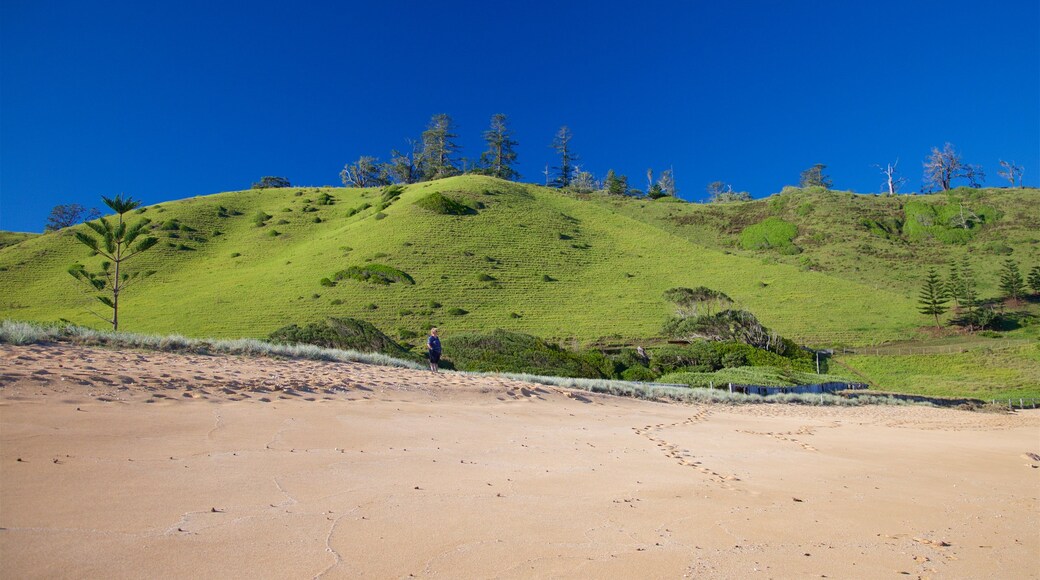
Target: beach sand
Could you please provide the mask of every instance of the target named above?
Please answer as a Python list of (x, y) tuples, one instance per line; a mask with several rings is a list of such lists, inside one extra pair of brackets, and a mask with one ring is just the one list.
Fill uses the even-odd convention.
[(989, 414), (919, 407), (697, 406), (644, 402), (491, 378), (341, 363), (109, 350), (68, 345), (0, 346), (0, 577), (11, 578), (63, 577), (118, 578), (165, 577), (248, 578), (424, 577), (839, 578), (924, 577), (1027, 578), (1040, 576), (1040, 455), (1040, 419), (1039, 413)]

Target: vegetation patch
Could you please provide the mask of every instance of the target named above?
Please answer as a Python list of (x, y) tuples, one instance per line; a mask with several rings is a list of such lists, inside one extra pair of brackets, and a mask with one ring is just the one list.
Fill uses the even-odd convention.
[(599, 377), (600, 373), (576, 354), (531, 335), (497, 329), (490, 332), (477, 332), (454, 334), (443, 337), (444, 351), (458, 369), (466, 371), (532, 373), (565, 377)]
[(474, 215), (478, 213), (474, 208), (449, 198), (438, 192), (434, 192), (421, 198), (415, 202), (415, 205), (421, 208), (434, 213), (444, 215)]
[(798, 229), (796, 225), (775, 217), (769, 217), (759, 223), (751, 225), (743, 229), (740, 234), (740, 245), (746, 250), (761, 250), (774, 249), (783, 254), (791, 254), (798, 253), (799, 249), (793, 243), (793, 239), (798, 235)]
[(299, 326), (294, 324), (280, 328), (270, 334), (269, 340), (276, 343), (295, 344), (308, 344), (327, 348), (365, 352), (376, 352), (399, 358), (415, 358), (409, 351), (368, 322), (350, 318), (329, 318), (325, 321)]
[(387, 285), (398, 282), (410, 285), (414, 285), (415, 281), (409, 274), (393, 267), (380, 264), (368, 264), (363, 266), (352, 266), (338, 272), (333, 276), (332, 281), (337, 282), (344, 279), (350, 279), (382, 285)]
[(972, 208), (961, 202), (941, 203), (934, 204), (921, 200), (913, 200), (906, 203), (904, 207), (905, 219), (903, 223), (903, 233), (909, 240), (914, 242), (932, 238), (948, 244), (963, 244), (969, 241), (987, 224), (999, 218), (997, 210), (991, 207), (982, 205)]
[(693, 387), (704, 387), (725, 388), (730, 383), (742, 385), (773, 386), (793, 386), (823, 383), (828, 382), (851, 382), (849, 378), (837, 375), (818, 374), (778, 369), (766, 367), (747, 367), (728, 368), (713, 372), (682, 372), (667, 374), (661, 377), (657, 382), (683, 384)]

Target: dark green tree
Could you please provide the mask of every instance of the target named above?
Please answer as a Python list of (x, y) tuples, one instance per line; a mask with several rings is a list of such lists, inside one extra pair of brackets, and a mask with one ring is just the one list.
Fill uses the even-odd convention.
[(1032, 289), (1034, 294), (1040, 295), (1040, 265), (1032, 267), (1030, 271), (1028, 277), (1028, 286)]
[(481, 173), (502, 179), (513, 180), (519, 178), (519, 174), (513, 167), (516, 161), (517, 155), (514, 149), (517, 143), (508, 127), (506, 115), (500, 113), (492, 116), (490, 127), (483, 135), (488, 147), (487, 151), (483, 152), (480, 157)]
[(1017, 301), (1025, 294), (1026, 290), (1025, 283), (1021, 274), (1017, 263), (1013, 260), (1007, 259), (1003, 263), (1000, 275), (1000, 282), (999, 286), (1004, 298)]
[(454, 157), (460, 149), (455, 140), (457, 136), (452, 118), (448, 115), (441, 113), (433, 116), (428, 125), (427, 130), (422, 133), (423, 159), (422, 171), (424, 180), (438, 179), (458, 175), (460, 172)]
[(96, 219), (100, 215), (97, 209), (93, 208), (88, 211), (83, 205), (73, 203), (65, 205), (55, 205), (48, 217), (44, 230), (45, 232), (54, 231), (75, 225), (83, 221)]
[(623, 175), (617, 175), (613, 169), (609, 169), (604, 182), (604, 188), (608, 194), (615, 195), (626, 195), (629, 189), (628, 184), (627, 177)]
[(369, 156), (361, 156), (356, 162), (345, 165), (340, 174), (344, 186), (358, 188), (389, 186), (390, 176), (384, 169), (383, 165), (379, 164), (377, 158)]
[(941, 325), (939, 321), (939, 316), (949, 310), (946, 306), (948, 299), (948, 295), (945, 287), (935, 269), (931, 267), (928, 274), (919, 296), (919, 302), (920, 306), (919, 311), (923, 314), (935, 316), (936, 328), (941, 330)]
[(829, 190), (833, 184), (829, 176), (823, 173), (827, 165), (817, 163), (808, 169), (802, 172), (800, 178), (800, 187), (822, 187)]
[(420, 143), (412, 139), (407, 140), (410, 151), (404, 152), (394, 149), (391, 153), (391, 161), (380, 165), (380, 173), (387, 177), (388, 181), (404, 184), (412, 184), (422, 180), (425, 161)]
[(967, 256), (964, 256), (960, 263), (952, 262), (950, 267), (951, 271), (946, 283), (946, 289), (949, 297), (953, 299), (956, 307), (961, 315), (960, 323), (966, 326), (970, 332), (985, 325), (980, 315), (980, 302), (977, 289), (977, 283), (974, 271)]
[(287, 188), (292, 186), (287, 178), (275, 176), (264, 176), (260, 181), (252, 184), (252, 189), (275, 188)]
[(571, 130), (566, 126), (562, 126), (556, 134), (551, 147), (560, 155), (560, 165), (555, 168), (557, 176), (553, 181), (553, 185), (560, 188), (568, 187), (571, 183), (574, 171), (574, 164), (579, 158), (571, 149), (570, 143), (573, 137)]
[(145, 235), (145, 228), (149, 220), (142, 220), (130, 226), (124, 219), (124, 214), (140, 206), (140, 202), (119, 195), (114, 198), (102, 197), (105, 204), (117, 214), (114, 223), (103, 217), (85, 224), (95, 233), (76, 231), (75, 235), (78, 241), (88, 247), (94, 255), (100, 255), (103, 259), (98, 271), (89, 271), (83, 264), (75, 264), (68, 269), (69, 274), (87, 286), (88, 292), (104, 305), (112, 310), (111, 318), (92, 312), (107, 323), (112, 324), (113, 330), (118, 332), (119, 322), (119, 302), (121, 294), (134, 282), (151, 275), (155, 271), (128, 271), (125, 264), (128, 260), (156, 245), (158, 238)]

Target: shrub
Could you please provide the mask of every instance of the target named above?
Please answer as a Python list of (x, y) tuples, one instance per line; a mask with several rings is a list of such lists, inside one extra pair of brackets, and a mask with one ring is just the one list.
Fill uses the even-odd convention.
[(261, 210), (256, 213), (253, 217), (253, 222), (256, 226), (261, 227), (265, 225), (267, 221), (273, 217), (269, 214), (267, 214)]
[[(797, 226), (776, 217), (769, 217), (759, 223), (744, 228), (740, 234), (740, 245), (747, 250), (758, 250), (774, 248), (783, 251), (791, 252), (790, 248), (794, 247), (793, 240), (798, 234)], [(797, 253), (796, 249), (793, 253)]]
[(322, 223), (322, 221), (323, 221), (321, 217), (315, 216), (312, 221), (314, 223)]
[(382, 189), (381, 202), (387, 205), (389, 205), (395, 201), (405, 190), (404, 186), (399, 184), (395, 184), (387, 186)]
[(442, 304), (436, 301), (431, 300), (428, 304), (428, 307), (432, 309), (437, 309), (442, 307)]
[(656, 380), (658, 375), (648, 368), (640, 365), (638, 366), (633, 366), (628, 368), (621, 373), (622, 380), (631, 381), (651, 382)]
[(336, 285), (336, 283), (329, 278), (325, 277), (320, 280), (320, 285), (326, 287), (332, 287)]
[(485, 273), (483, 273), (478, 276), (478, 280), (484, 282), (490, 282), (497, 281), (497, 279)]
[(479, 332), (452, 334), (443, 337), (444, 351), (460, 370), (487, 372), (511, 372), (544, 374), (565, 377), (600, 377), (599, 371), (591, 366), (578, 355), (530, 335), (497, 329), (490, 332)]
[(178, 231), (180, 228), (180, 224), (177, 219), (168, 220), (162, 224), (161, 229), (165, 231)]
[(448, 314), (455, 316), (461, 316), (470, 313), (462, 308), (454, 307), (447, 311)]
[(962, 203), (956, 202), (941, 204), (934, 204), (921, 200), (910, 200), (904, 206), (905, 219), (903, 225), (903, 233), (912, 241), (933, 238), (948, 244), (963, 244), (971, 240), (984, 225), (1000, 218), (999, 213), (996, 209), (986, 206), (971, 208)]
[(405, 272), (389, 266), (378, 264), (369, 264), (362, 266), (352, 266), (335, 274), (332, 280), (337, 281), (348, 278), (383, 285), (399, 282), (411, 285), (415, 284), (414, 279)]
[(374, 215), (375, 220), (381, 220), (387, 217), (387, 214), (380, 212), (379, 212)]
[(417, 358), (399, 344), (368, 322), (349, 318), (330, 318), (322, 322), (308, 324), (302, 327), (295, 324), (283, 327), (273, 332), (269, 337), (272, 342), (295, 344), (309, 344), (323, 347), (366, 352), (377, 352), (396, 357), (413, 359)]
[(438, 192), (434, 192), (417, 200), (414, 204), (419, 207), (437, 214), (446, 215), (472, 215), (477, 213), (476, 210), (466, 205), (451, 199)]
[(542, 281), (545, 282), (554, 282), (558, 280), (548, 275), (543, 275), (542, 277)]
[(317, 205), (321, 205), (328, 206), (334, 205), (335, 201), (334, 197), (326, 192), (322, 192), (317, 198), (315, 202)]
[(268, 231), (267, 235), (271, 237), (276, 237), (282, 234), (277, 230), (273, 229)]
[(242, 254), (238, 252), (235, 252), (230, 255), (231, 259), (232, 258), (240, 257)]

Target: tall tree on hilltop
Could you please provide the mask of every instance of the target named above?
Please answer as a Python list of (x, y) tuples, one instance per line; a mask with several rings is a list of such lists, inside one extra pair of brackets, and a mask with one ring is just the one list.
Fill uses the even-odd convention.
[(672, 168), (663, 171), (658, 179), (657, 184), (665, 196), (677, 197), (677, 190), (674, 177), (674, 172)]
[(985, 174), (981, 166), (964, 163), (961, 157), (948, 141), (941, 151), (934, 147), (924, 163), (924, 181), (926, 185), (938, 188), (943, 191), (951, 190), (953, 179), (967, 179), (971, 187), (980, 187), (985, 179)]
[(999, 160), (1002, 170), (998, 171), (998, 176), (1008, 180), (1010, 184), (1010, 187), (1014, 187), (1017, 179), (1019, 187), (1021, 187), (1022, 177), (1024, 171), (1022, 166), (1016, 164), (1012, 161)]
[(607, 193), (613, 195), (626, 195), (628, 192), (628, 187), (627, 176), (616, 174), (613, 169), (609, 169), (604, 182), (604, 187)]
[(505, 114), (498, 113), (492, 116), (489, 129), (484, 132), (483, 136), (489, 148), (480, 156), (481, 172), (487, 175), (507, 180), (516, 180), (520, 174), (513, 168), (517, 155), (514, 149), (517, 143), (507, 125), (507, 118)]
[(900, 188), (909, 180), (905, 177), (899, 176), (898, 167), (898, 158), (895, 163), (888, 163), (883, 167), (879, 165), (875, 165), (886, 179), (882, 185), (887, 191), (889, 195), (894, 195), (898, 193)]
[(340, 174), (344, 186), (362, 188), (371, 187), (384, 186), (389, 184), (389, 176), (383, 169), (382, 165), (378, 163), (378, 159), (370, 156), (362, 156), (354, 163), (345, 165)]
[(830, 189), (833, 184), (829, 176), (823, 173), (827, 165), (818, 163), (808, 169), (802, 172), (800, 176), (799, 186), (804, 188), (807, 187), (821, 187), (825, 189)]
[(156, 245), (159, 239), (149, 236), (141, 237), (149, 220), (142, 220), (129, 227), (123, 215), (140, 206), (140, 202), (119, 195), (114, 198), (101, 197), (105, 204), (117, 214), (115, 225), (103, 217), (85, 224), (99, 237), (80, 231), (74, 232), (77, 240), (89, 248), (93, 255), (100, 255), (103, 259), (99, 272), (88, 271), (83, 264), (72, 265), (68, 270), (69, 274), (86, 285), (98, 301), (112, 310), (111, 318), (90, 312), (113, 326), (114, 332), (119, 330), (119, 300), (122, 293), (136, 281), (152, 275), (155, 271), (127, 271), (125, 264), (128, 260)]
[(947, 311), (946, 303), (948, 302), (948, 298), (946, 290), (935, 269), (931, 268), (929, 271), (919, 296), (919, 302), (920, 306), (919, 311), (923, 314), (935, 316), (936, 329), (941, 329), (941, 325), (939, 320), (939, 316)]
[(1007, 259), (1003, 263), (1000, 275), (1000, 282), (999, 286), (1004, 298), (1017, 301), (1024, 295), (1026, 290), (1025, 283), (1019, 269), (1017, 262), (1011, 259)]
[(458, 135), (454, 133), (454, 123), (450, 116), (442, 113), (433, 116), (430, 121), (427, 130), (422, 133), (423, 153), (423, 179), (428, 180), (444, 178), (459, 174), (459, 170), (453, 157), (461, 148), (454, 142)]
[(574, 169), (574, 164), (579, 158), (571, 149), (570, 143), (573, 137), (571, 130), (566, 126), (562, 126), (558, 131), (555, 136), (551, 147), (560, 155), (560, 165), (555, 168), (557, 175), (552, 184), (560, 188), (568, 187), (571, 183)]
[(44, 232), (54, 231), (75, 225), (85, 220), (93, 220), (100, 216), (99, 212), (95, 207), (88, 211), (84, 206), (74, 203), (65, 205), (55, 205), (49, 215), (44, 228)]
[(407, 140), (410, 151), (403, 152), (397, 149), (391, 150), (391, 160), (381, 165), (381, 173), (396, 183), (407, 184), (417, 183), (423, 179), (423, 172), (425, 164), (425, 158), (420, 143), (412, 139)]

